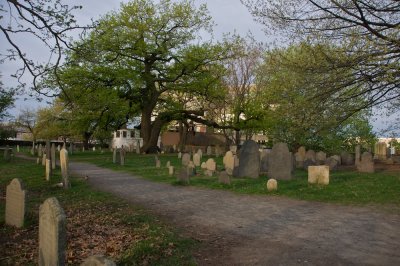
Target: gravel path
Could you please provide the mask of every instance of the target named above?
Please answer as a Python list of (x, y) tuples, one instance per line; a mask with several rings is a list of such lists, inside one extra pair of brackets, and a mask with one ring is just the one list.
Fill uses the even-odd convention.
[(148, 181), (129, 174), (101, 168), (90, 164), (72, 162), (69, 167), (73, 173), (82, 176), (88, 176), (89, 183), (101, 190), (110, 192), (133, 203), (139, 204), (148, 208), (153, 212), (165, 218), (169, 223), (182, 229), (188, 235), (205, 243), (195, 255), (199, 265), (400, 265), (400, 215), (376, 211), (366, 208), (303, 201), (277, 197), (239, 195), (227, 191), (175, 186)]

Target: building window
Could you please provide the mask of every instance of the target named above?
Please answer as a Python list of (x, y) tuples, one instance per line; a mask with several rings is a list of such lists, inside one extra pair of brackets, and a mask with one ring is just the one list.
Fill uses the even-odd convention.
[(122, 131), (123, 135), (123, 138), (126, 138), (127, 136), (127, 131)]
[(116, 131), (116, 138), (120, 138), (120, 131)]

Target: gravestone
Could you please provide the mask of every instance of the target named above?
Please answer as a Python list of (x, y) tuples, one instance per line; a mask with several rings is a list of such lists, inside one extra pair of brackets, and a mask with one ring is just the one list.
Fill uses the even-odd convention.
[(361, 155), (361, 149), (360, 145), (356, 145), (355, 150), (355, 165), (358, 165), (360, 161)]
[(16, 145), (16, 149), (19, 154), (20, 151), (20, 146), (18, 145)]
[(167, 161), (166, 166), (166, 168), (169, 168), (171, 166), (170, 161)]
[(257, 178), (259, 177), (260, 163), (260, 157), (258, 145), (255, 141), (251, 140), (246, 140), (243, 144), (240, 153), (239, 161), (240, 159), (240, 161), (238, 169), (238, 177), (244, 177)]
[(230, 147), (230, 151), (234, 154), (236, 154), (237, 150), (237, 146), (235, 145), (231, 145)]
[(299, 147), (297, 152), (295, 153), (296, 167), (298, 168), (302, 168), (304, 167), (303, 164), (305, 160), (306, 150), (304, 146), (300, 146), (302, 147)]
[(335, 160), (335, 158), (331, 156), (332, 157), (328, 157), (325, 162), (325, 165), (328, 166), (330, 171), (337, 170), (339, 164), (337, 160), (336, 158)]
[(326, 153), (322, 151), (320, 151), (316, 153), (316, 161), (317, 165), (324, 165), (326, 160)]
[(342, 165), (341, 164), (341, 157), (338, 155), (334, 155), (330, 157), (334, 158), (338, 163), (338, 166)]
[(200, 156), (200, 160), (202, 158), (203, 154), (202, 149), (199, 148), (196, 153)]
[(234, 159), (232, 151), (227, 151), (224, 157), (223, 156), (223, 161), (224, 167), (230, 175), (231, 175), (235, 165), (234, 164)]
[(201, 169), (206, 169), (207, 167), (206, 162), (202, 162), (201, 165)]
[(69, 166), (68, 151), (64, 148), (60, 150), (60, 161), (61, 173), (63, 185), (64, 188), (68, 188), (70, 187), (69, 176)]
[(178, 152), (178, 159), (181, 159), (182, 157), (182, 153), (180, 152)]
[(316, 162), (316, 154), (314, 150), (308, 150), (305, 155), (305, 156), (304, 160), (307, 161), (305, 160), (310, 160), (314, 162), (315, 164)]
[(189, 169), (185, 166), (181, 168), (179, 172), (177, 177), (177, 181), (182, 182), (188, 184), (190, 181)]
[(226, 171), (221, 171), (218, 175), (218, 182), (222, 184), (230, 185), (231, 184), (231, 180), (230, 177)]
[(343, 151), (342, 153), (341, 151), (341, 159), (342, 165), (347, 165), (347, 166), (356, 164), (354, 163), (354, 159), (353, 155), (347, 152)]
[(200, 166), (201, 162), (201, 155), (199, 153), (195, 153), (193, 156), (193, 162), (195, 167)]
[(370, 173), (374, 173), (375, 171), (373, 158), (370, 152), (365, 152), (361, 155), (361, 159), (360, 163), (357, 165), (357, 169), (359, 172)]
[(323, 165), (321, 166), (312, 166), (308, 167), (308, 183), (313, 184), (329, 185), (329, 166)]
[(190, 160), (190, 154), (188, 153), (184, 153), (182, 156), (182, 166), (187, 166), (189, 164)]
[(387, 144), (384, 142), (378, 142), (375, 144), (374, 153), (374, 159), (382, 160), (386, 160), (387, 158)]
[(207, 148), (206, 152), (209, 157), (212, 153), (212, 147), (211, 146), (207, 146)]
[(113, 163), (116, 164), (117, 160), (117, 150), (115, 147), (113, 150)]
[(24, 189), (24, 185), (21, 179), (15, 177), (6, 188), (6, 196), (5, 219), (5, 223), (9, 225), (14, 226), (19, 228), (23, 226), (24, 223), (26, 192)]
[(94, 145), (92, 149), (93, 151), (94, 153), (96, 151), (96, 147)]
[(43, 153), (42, 158), (42, 166), (45, 166), (46, 165), (46, 161), (47, 157), (45, 153)]
[(109, 259), (102, 255), (94, 255), (84, 260), (80, 266), (116, 266), (115, 262)]
[(268, 151), (264, 149), (260, 153), (260, 172), (263, 173), (267, 173), (268, 171), (268, 159), (269, 149)]
[(161, 163), (159, 159), (156, 159), (155, 163), (156, 161), (156, 168), (161, 168)]
[(57, 145), (57, 150), (59, 153), (61, 149), (61, 145)]
[(42, 157), (43, 150), (42, 149), (42, 144), (39, 144), (38, 149), (38, 157)]
[(172, 166), (170, 166), (168, 167), (169, 171), (169, 175), (173, 175), (174, 173), (174, 167)]
[(274, 191), (276, 191), (278, 187), (278, 184), (276, 179), (271, 178), (271, 180), (270, 178), (267, 182), (267, 189), (269, 192)]
[(124, 166), (125, 164), (126, 151), (124, 147), (122, 146), (119, 150), (119, 161), (121, 166)]
[(292, 154), (290, 153), (286, 143), (276, 143), (273, 147), (270, 153), (268, 163), (268, 177), (273, 178), (277, 180), (288, 180), (292, 179), (293, 161)]
[(56, 168), (56, 150), (55, 143), (52, 143), (51, 146), (51, 166), (53, 170)]
[(4, 150), (4, 154), (3, 155), (4, 161), (9, 162), (11, 159), (11, 150), (9, 146), (7, 144)]
[(46, 152), (45, 150), (46, 154), (46, 159), (52, 160), (51, 155), (51, 143), (49, 139), (48, 141), (47, 139), (45, 148)]
[(211, 158), (206, 161), (206, 175), (210, 176), (214, 175), (213, 174), (216, 170), (216, 162)]
[(136, 153), (136, 154), (140, 154), (140, 141), (138, 141), (140, 140), (136, 141), (135, 149)]
[(51, 164), (51, 160), (47, 159), (46, 158), (45, 169), (45, 179), (48, 181), (50, 181), (50, 178), (52, 174)]
[(65, 265), (66, 234), (66, 216), (57, 199), (53, 197), (48, 199), (40, 206), (39, 215), (39, 266), (61, 265)]

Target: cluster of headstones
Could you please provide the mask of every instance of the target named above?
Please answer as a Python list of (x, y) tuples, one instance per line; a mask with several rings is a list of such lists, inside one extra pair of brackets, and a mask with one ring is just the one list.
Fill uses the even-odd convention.
[[(52, 175), (53, 170), (55, 170), (56, 166), (56, 148), (54, 143), (50, 144), (48, 140), (44, 149), (41, 144), (38, 145), (37, 152), (38, 156), (36, 162), (40, 165), (45, 166), (45, 179), (49, 182)], [(62, 148), (58, 144), (57, 150), (59, 153), (60, 166), (61, 168), (62, 184), (64, 188), (69, 188), (70, 186), (69, 178), (68, 167), (69, 162), (68, 157), (69, 152), (64, 147)]]
[[(55, 196), (44, 201), (39, 210), (39, 265), (65, 265), (66, 233), (66, 215)], [(19, 228), (24, 225), (24, 219), (26, 211), (26, 192), (22, 180), (16, 178), (11, 181), (6, 190), (6, 199), (5, 220), (6, 224)], [(93, 256), (84, 261), (81, 265), (115, 265), (115, 263), (101, 256)]]

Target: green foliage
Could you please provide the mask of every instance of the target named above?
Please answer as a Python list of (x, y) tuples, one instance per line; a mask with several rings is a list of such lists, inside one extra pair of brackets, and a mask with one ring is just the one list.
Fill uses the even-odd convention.
[[(7, 113), (7, 109), (8, 109), (13, 106), (14, 102), (15, 90), (9, 89), (4, 87), (2, 82), (0, 79), (0, 123), (6, 117), (10, 115)], [(0, 77), (1, 79), (1, 74)]]

